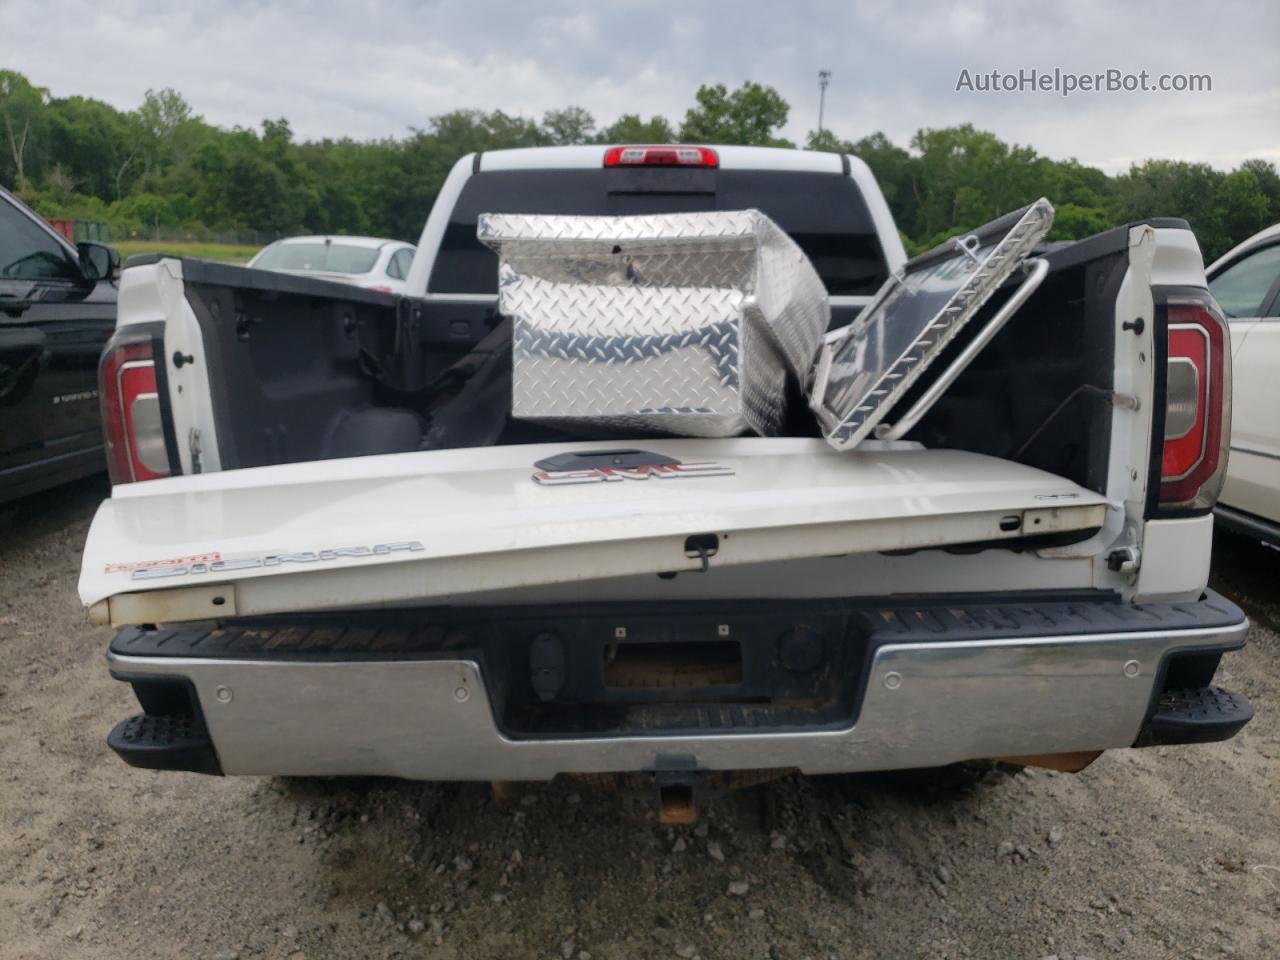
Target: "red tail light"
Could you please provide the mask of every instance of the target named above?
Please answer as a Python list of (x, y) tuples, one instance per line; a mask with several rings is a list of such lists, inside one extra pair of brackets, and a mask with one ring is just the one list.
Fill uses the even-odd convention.
[(153, 342), (149, 333), (130, 331), (127, 326), (116, 331), (106, 346), (99, 365), (99, 392), (109, 474), (114, 485), (168, 476), (170, 472), (155, 365)]
[(718, 167), (718, 153), (713, 149), (705, 147), (682, 145), (658, 146), (629, 145), (611, 147), (604, 153), (604, 167), (640, 166), (669, 166), (714, 168)]
[(1160, 502), (1162, 506), (1199, 509), (1212, 507), (1224, 482), (1230, 431), (1230, 350), (1227, 323), (1215, 304), (1209, 298), (1172, 300), (1168, 304), (1168, 356), (1167, 401), (1161, 465)]

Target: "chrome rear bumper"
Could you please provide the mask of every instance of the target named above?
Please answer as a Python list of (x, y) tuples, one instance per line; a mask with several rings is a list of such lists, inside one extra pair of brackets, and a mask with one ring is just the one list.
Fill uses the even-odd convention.
[(967, 759), (1088, 751), (1134, 745), (1150, 712), (1171, 655), (1198, 651), (1219, 652), (1242, 646), (1248, 624), (1241, 613), (1239, 622), (1206, 626), (1076, 634), (883, 643), (871, 652), (856, 722), (843, 728), (669, 735), (514, 738), (500, 729), (480, 662), (468, 659), (405, 659), (321, 660), (108, 654), (112, 674), (123, 680), (169, 678), (191, 683), (223, 773), (281, 775), (380, 775), (429, 780), (545, 780), (561, 773), (602, 773), (660, 769), (676, 760), (707, 770), (794, 768), (813, 774), (934, 766)]

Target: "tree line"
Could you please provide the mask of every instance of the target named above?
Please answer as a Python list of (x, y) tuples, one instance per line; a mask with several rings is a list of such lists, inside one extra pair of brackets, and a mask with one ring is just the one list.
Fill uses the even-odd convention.
[(917, 251), (1044, 195), (1058, 208), (1052, 239), (1077, 239), (1120, 223), (1152, 216), (1183, 216), (1193, 227), (1209, 260), (1250, 234), (1280, 219), (1280, 174), (1272, 162), (1246, 159), (1230, 172), (1180, 160), (1148, 160), (1114, 176), (1071, 159), (1058, 161), (969, 125), (919, 130), (904, 147), (878, 131), (849, 141), (831, 130), (811, 131), (801, 146), (779, 136), (789, 117), (789, 104), (770, 86), (747, 82), (733, 91), (720, 84), (701, 86), (681, 121), (625, 113), (603, 128), (580, 106), (547, 111), (540, 120), (496, 111), (456, 110), (430, 118), (403, 137), (363, 140), (349, 138), (297, 141), (286, 118), (263, 120), (260, 129), (218, 127), (202, 119), (178, 91), (152, 89), (136, 109), (124, 111), (88, 96), (55, 97), (16, 71), (0, 70), (0, 181), (43, 214), (107, 222), (116, 238), (247, 233), (274, 236), (296, 233), (358, 233), (414, 240), (451, 165), (467, 152), (512, 147), (593, 143), (711, 143), (768, 145), (850, 153), (865, 160), (877, 176), (909, 250)]

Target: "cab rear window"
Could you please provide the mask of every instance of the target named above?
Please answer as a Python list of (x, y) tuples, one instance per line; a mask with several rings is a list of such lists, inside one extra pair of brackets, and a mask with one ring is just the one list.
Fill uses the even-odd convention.
[(479, 172), (468, 180), (455, 205), (437, 254), (427, 288), (432, 293), (493, 294), (497, 288), (497, 256), (476, 238), (476, 221), (481, 212), (580, 215), (628, 215), (758, 208), (785, 229), (811, 259), (831, 296), (873, 294), (888, 276), (885, 261), (867, 207), (853, 179), (837, 173), (707, 169), (532, 170)]

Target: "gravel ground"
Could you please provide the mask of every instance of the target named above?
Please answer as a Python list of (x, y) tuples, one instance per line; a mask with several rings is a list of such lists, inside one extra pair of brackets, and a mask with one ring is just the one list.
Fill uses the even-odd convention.
[(1211, 746), (1112, 752), (1076, 776), (975, 764), (928, 774), (784, 779), (719, 801), (696, 828), (664, 829), (640, 800), (601, 795), (571, 783), (529, 787), (509, 805), (496, 806), (483, 785), (430, 785), (385, 781), (305, 782), (148, 773), (124, 767), (102, 742), (108, 728), (136, 708), (129, 690), (107, 677), (101, 657), (110, 632), (88, 626), (75, 596), (79, 551), (102, 486), (88, 482), (0, 510), (0, 957), (222, 958), (435, 957), (600, 960), (641, 957), (714, 958), (1195, 958), (1280, 956), (1280, 595), (1280, 552), (1224, 538), (1215, 555), (1215, 586), (1247, 605), (1256, 622), (1248, 649), (1225, 660), (1221, 682), (1250, 696), (1260, 715), (1236, 740)]

